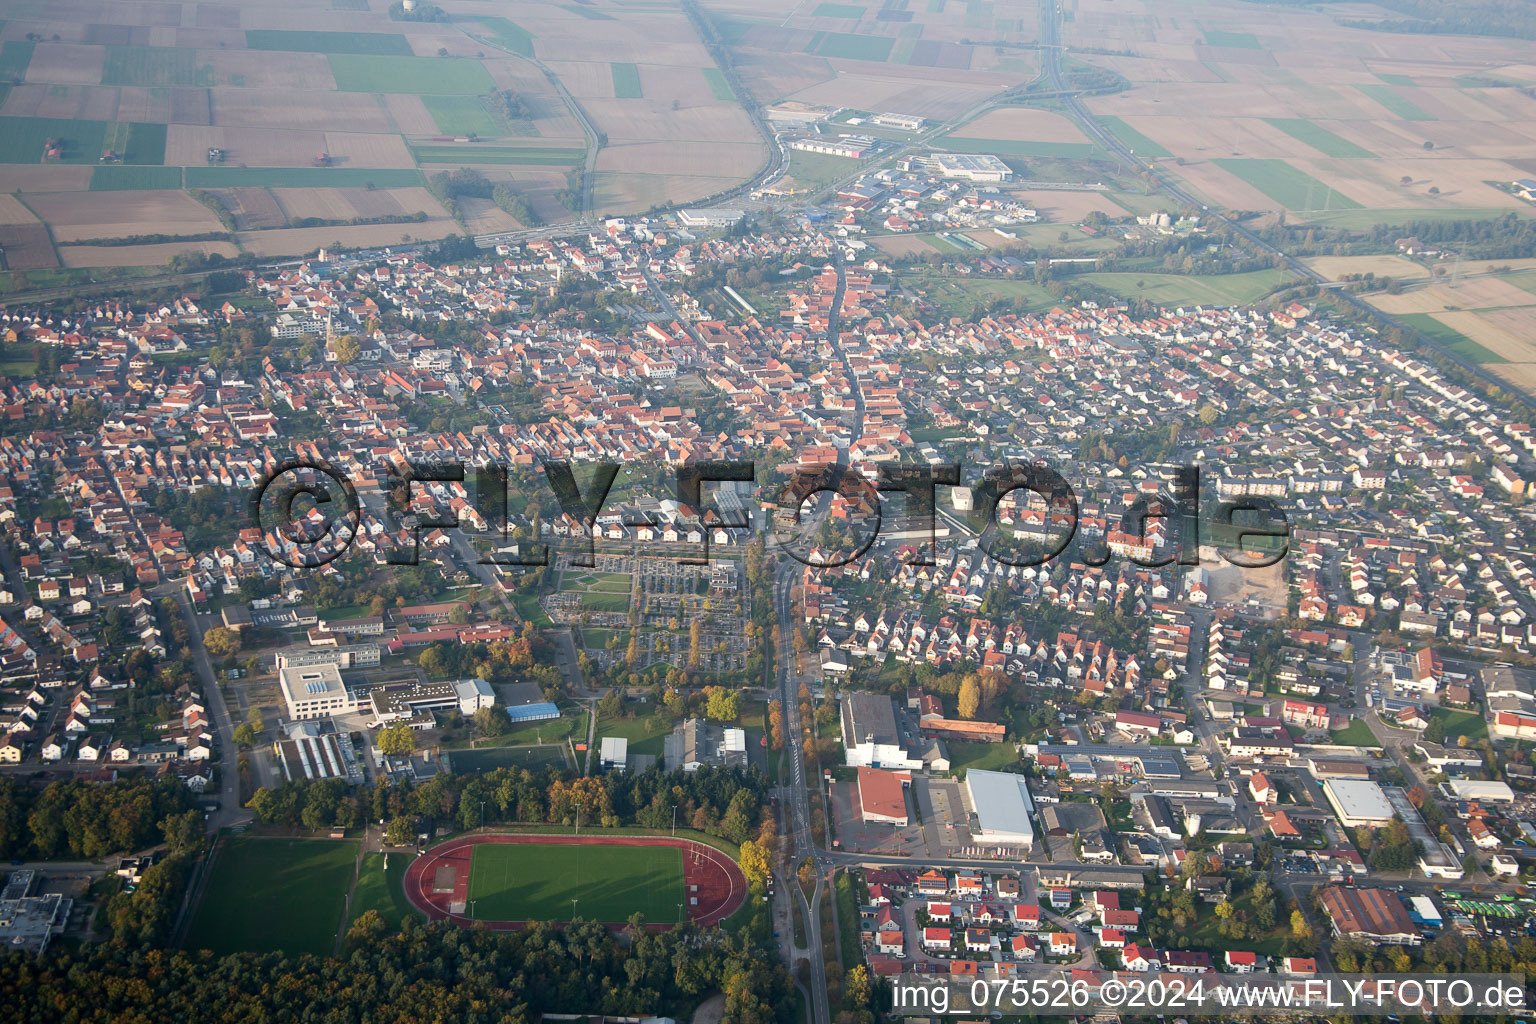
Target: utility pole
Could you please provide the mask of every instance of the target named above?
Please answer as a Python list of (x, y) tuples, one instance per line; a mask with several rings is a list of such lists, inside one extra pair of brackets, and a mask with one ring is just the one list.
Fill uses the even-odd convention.
[(671, 834), (674, 838), (675, 836), (677, 813), (680, 805), (674, 804), (674, 808), (673, 812)]

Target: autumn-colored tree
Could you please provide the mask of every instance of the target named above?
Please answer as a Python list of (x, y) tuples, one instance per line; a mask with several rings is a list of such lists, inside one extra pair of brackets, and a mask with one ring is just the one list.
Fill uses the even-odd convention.
[(782, 708), (779, 701), (775, 700), (770, 703), (768, 715), (771, 747), (775, 750), (782, 750), (784, 745), (784, 718)]
[(968, 676), (962, 681), (958, 696), (958, 714), (963, 719), (975, 719), (980, 703), (980, 685), (973, 676)]
[(714, 721), (723, 722), (735, 722), (740, 714), (740, 692), (722, 687), (709, 687), (706, 691), (706, 716)]
[(740, 845), (740, 866), (750, 885), (765, 882), (771, 872), (769, 851), (755, 840), (750, 839)]
[(223, 626), (214, 626), (204, 634), (203, 643), (210, 656), (219, 659), (230, 657), (237, 653), (241, 648), (241, 637), (238, 632)]
[(393, 756), (408, 756), (413, 752), (415, 739), (413, 730), (405, 723), (399, 722), (383, 728), (377, 736), (376, 745), (381, 753)]

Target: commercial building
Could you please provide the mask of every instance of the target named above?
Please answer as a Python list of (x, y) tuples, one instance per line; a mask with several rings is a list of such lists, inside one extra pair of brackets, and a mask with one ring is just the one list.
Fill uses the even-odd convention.
[(1419, 945), (1421, 937), (1400, 900), (1392, 893), (1384, 889), (1331, 886), (1323, 890), (1321, 902), (1330, 919), (1334, 936), (1355, 936), (1376, 944)]
[(26, 869), (12, 872), (0, 894), (0, 948), (11, 950), (26, 950), (38, 955), (44, 952), (53, 938), (63, 933), (74, 901), (60, 894), (32, 895), (37, 879), (34, 870)]
[(626, 769), (628, 760), (627, 737), (602, 737), (600, 751), (600, 769), (605, 770), (613, 770), (622, 771)]
[(1366, 826), (1376, 827), (1386, 825), (1393, 817), (1393, 809), (1381, 788), (1376, 782), (1329, 778), (1320, 784), (1341, 823), (1350, 827)]
[(295, 720), (325, 718), (357, 712), (362, 704), (360, 698), (345, 687), (336, 664), (318, 664), (301, 667), (280, 667), (278, 673), (280, 686), (289, 718)]
[(841, 705), (842, 735), (845, 752), (845, 763), (849, 766), (920, 770), (924, 765), (920, 755), (908, 749), (898, 728), (894, 705), (889, 696), (861, 691), (844, 694)]
[(906, 792), (911, 782), (910, 771), (890, 771), (862, 766), (858, 771), (858, 789), (862, 820), (867, 823), (874, 822), (891, 824), (904, 827), (909, 823)]
[(382, 648), (377, 642), (356, 644), (319, 647), (295, 647), (279, 652), (275, 657), (276, 668), (300, 668), (318, 665), (333, 665), (339, 668), (362, 668), (379, 666), (381, 660)]
[(865, 135), (849, 135), (837, 136), (811, 135), (797, 138), (789, 143), (790, 148), (803, 151), (855, 159), (863, 159), (878, 149), (879, 143), (875, 138)]
[(336, 733), (329, 722), (292, 722), (285, 728), (285, 737), (274, 743), (274, 750), (286, 779), (290, 781), (316, 781), (334, 778), (342, 778), (359, 785), (363, 780), (363, 773), (356, 759), (350, 740)]
[(1451, 799), (1459, 801), (1500, 802), (1512, 802), (1515, 798), (1515, 793), (1506, 782), (1463, 779), (1452, 779), (1443, 784), (1443, 790)]
[(743, 210), (734, 208), (696, 208), (679, 210), (677, 219), (685, 227), (691, 229), (700, 229), (731, 226), (742, 220), (746, 214)]
[(971, 832), (974, 841), (983, 844), (1031, 848), (1035, 840), (1035, 828), (1033, 820), (1033, 804), (1028, 790), (1026, 777), (1018, 774), (970, 769), (967, 774), (964, 786), (972, 812)]
[(745, 767), (748, 761), (744, 731), (738, 728), (727, 728), (699, 719), (689, 719), (677, 726), (664, 742), (664, 763), (667, 770), (681, 769), (691, 772), (705, 766), (726, 767)]
[(1011, 180), (1013, 172), (1002, 160), (993, 155), (973, 154), (932, 154), (928, 159), (930, 165), (939, 176), (981, 183), (999, 183)]
[(495, 692), (486, 681), (475, 678), (375, 688), (370, 691), (368, 701), (376, 721), (383, 724), (409, 720), (414, 727), (424, 722), (423, 727), (430, 726), (432, 712), (456, 710), (467, 716), (496, 704)]

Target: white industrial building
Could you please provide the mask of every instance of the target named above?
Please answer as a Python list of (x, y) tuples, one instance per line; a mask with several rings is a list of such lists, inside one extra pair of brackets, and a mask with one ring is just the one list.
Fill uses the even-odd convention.
[(1032, 800), (1028, 790), (1026, 777), (1018, 774), (971, 769), (967, 773), (964, 785), (974, 818), (971, 828), (972, 838), (977, 843), (1032, 849), (1035, 838)]
[(1367, 781), (1329, 778), (1320, 784), (1341, 823), (1349, 827), (1367, 826), (1378, 827), (1389, 823), (1393, 816), (1393, 809), (1381, 787), (1373, 781)]
[(345, 687), (339, 669), (334, 663), (298, 667), (284, 667), (279, 669), (279, 681), (289, 718), (295, 720), (331, 717), (358, 712), (361, 699)]
[(999, 183), (1011, 180), (1013, 173), (1010, 167), (997, 156), (985, 154), (932, 154), (928, 159), (930, 165), (940, 177), (965, 180), (980, 183)]
[(1451, 779), (1443, 784), (1443, 790), (1451, 799), (1460, 801), (1497, 802), (1512, 802), (1515, 798), (1515, 793), (1507, 783), (1500, 781), (1495, 781), (1464, 779)]
[(628, 758), (627, 748), (628, 740), (624, 737), (603, 737), (601, 741), (600, 754), (600, 769), (605, 770), (613, 770), (622, 771), (626, 769)]
[(923, 769), (924, 763), (919, 753), (910, 752), (898, 729), (893, 701), (889, 696), (862, 691), (845, 694), (842, 700), (841, 712), (842, 736), (845, 752), (845, 762), (848, 766), (896, 769)]

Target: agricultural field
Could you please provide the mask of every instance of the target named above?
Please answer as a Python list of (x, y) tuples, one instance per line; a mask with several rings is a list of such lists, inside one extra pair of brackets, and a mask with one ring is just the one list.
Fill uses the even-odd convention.
[(1303, 211), (1327, 209), (1353, 209), (1361, 205), (1284, 161), (1276, 159), (1216, 159), (1215, 163), (1223, 169), (1245, 181), (1285, 208)]
[(330, 954), (333, 950), (358, 851), (357, 841), (243, 837), (229, 839), (215, 857), (212, 872), (187, 933), (186, 949), (208, 949), (219, 955), (237, 951)]
[[(124, 197), (199, 188), (226, 192), (245, 249), (254, 255), (293, 255), (312, 250), (313, 229), (291, 227), (265, 189), (420, 189), (429, 174), (462, 166), (478, 168), (495, 182), (514, 180), (537, 213), (556, 224), (572, 216), (561, 204), (566, 171), (583, 163), (589, 143), (577, 106), (607, 143), (598, 159), (593, 191), (601, 213), (631, 214), (658, 204), (688, 203), (740, 183), (765, 165), (767, 152), (740, 101), (692, 23), (676, 7), (543, 3), (521, 5), (514, 20), (454, 5), (450, 21), (392, 21), (385, 0), (314, 4), (308, 0), (232, 0), (219, 5), (91, 5), (86, 28), (39, 3), (11, 5), (0, 46), (0, 192), (45, 197), (90, 192)], [(391, 244), (409, 233), (424, 240), (457, 230), (503, 230), (517, 225), (487, 208), (454, 223), (433, 206), (429, 225), (354, 225), (320, 243)], [(7, 258), (40, 268), (58, 263), (52, 245), (22, 244), (17, 226)], [(122, 246), (117, 254), (73, 245), (72, 259), (111, 263), (152, 255), (163, 264), (161, 250)], [(127, 228), (109, 221), (90, 230), (95, 237), (123, 236)], [(556, 75), (558, 86), (530, 58), (537, 53)], [(42, 207), (63, 212), (67, 204), (43, 198)], [(80, 235), (66, 229), (57, 240), (76, 244)], [(187, 234), (175, 224), (152, 234)], [(492, 142), (465, 148), (469, 137)]]

